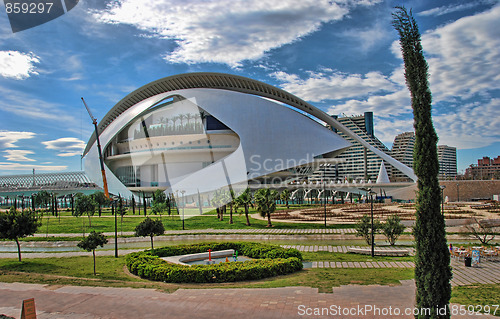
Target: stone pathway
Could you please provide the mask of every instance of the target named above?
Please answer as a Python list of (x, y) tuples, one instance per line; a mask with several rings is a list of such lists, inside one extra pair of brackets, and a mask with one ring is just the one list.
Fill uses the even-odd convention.
[[(244, 229), (217, 229), (171, 230), (166, 230), (164, 234), (167, 235), (199, 234), (342, 234), (340, 235), (349, 234), (355, 234), (356, 230), (352, 228), (344, 229), (333, 229), (329, 228), (325, 229), (283, 229), (265, 228), (261, 229), (249, 228)], [(38, 233), (33, 236), (38, 237), (82, 237), (81, 233), (46, 234)], [(104, 236), (114, 236), (114, 232), (104, 232)], [(123, 232), (123, 235), (128, 236), (134, 235), (134, 232)]]
[(412, 268), (415, 266), (413, 262), (394, 262), (390, 261), (386, 262), (329, 262), (327, 261), (323, 262), (320, 261), (316, 262), (312, 262), (312, 268)]
[(451, 262), (453, 273), (452, 286), (470, 285), (478, 283), (483, 284), (500, 284), (500, 260), (494, 261), (481, 261), (478, 266), (470, 267), (465, 267), (464, 261), (459, 261), (453, 258)]
[[(302, 252), (312, 252), (323, 251), (345, 253), (347, 252), (348, 247), (354, 247), (358, 248), (361, 246), (352, 246), (310, 245), (281, 245), (285, 248), (294, 248)], [(23, 253), (22, 258), (36, 258), (59, 257), (84, 256), (90, 255), (89, 253), (84, 251), (73, 251), (69, 252), (39, 252)], [(125, 255), (132, 252), (143, 251), (145, 248), (139, 248), (135, 249), (119, 249), (119, 255)], [(114, 255), (114, 250), (96, 250), (96, 255), (101, 256), (107, 256)], [(7, 253), (0, 253), (0, 258), (17, 258), (17, 252), (9, 252)], [(382, 247), (378, 246), (376, 250), (384, 250), (399, 249), (392, 247)], [(410, 254), (414, 253), (414, 248), (404, 248), (410, 250)], [(149, 242), (149, 237), (145, 239)]]
[[(271, 319), (276, 318), (302, 318), (306, 317), (319, 318), (413, 318), (415, 298), (415, 285), (413, 280), (407, 280), (398, 285), (389, 286), (371, 285), (350, 285), (332, 288), (332, 293), (319, 293), (317, 288), (298, 287), (243, 289), (179, 289), (173, 293), (164, 293), (149, 289), (55, 286), (15, 283), (0, 283), (0, 313), (20, 318), (22, 300), (34, 298), (38, 319), (71, 319), (90, 318), (94, 319), (163, 318), (202, 318), (206, 319), (247, 318)], [(453, 315), (452, 319), (475, 318), (475, 315), (457, 316)], [(492, 316), (481, 316), (481, 318), (496, 318)], [(350, 315), (341, 315), (347, 310)]]
[[(294, 248), (302, 252), (312, 252), (325, 251), (339, 253), (347, 253), (349, 248), (366, 248), (367, 246), (362, 247), (360, 246), (354, 246), (348, 245), (350, 246), (341, 245), (343, 246), (321, 245), (282, 245), (282, 247), (287, 248)], [(377, 246), (376, 249), (379, 250), (401, 250), (402, 248), (398, 247), (384, 246)], [(405, 249), (409, 251), (410, 255), (414, 255), (415, 249), (411, 247), (405, 247)]]

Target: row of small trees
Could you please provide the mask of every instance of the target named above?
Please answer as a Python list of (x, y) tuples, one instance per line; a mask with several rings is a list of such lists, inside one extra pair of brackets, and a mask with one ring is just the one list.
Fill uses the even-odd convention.
[[(399, 237), (404, 231), (405, 227), (401, 222), (400, 218), (396, 215), (392, 215), (387, 219), (385, 223), (381, 223), (380, 220), (374, 220), (373, 227), (373, 232), (374, 234), (382, 232), (386, 236), (387, 241), (390, 245), (394, 245)], [(370, 216), (364, 215), (360, 220), (355, 226), (356, 232), (357, 230), (356, 236), (363, 237), (368, 245), (371, 245), (371, 230), (372, 232)]]
[[(109, 201), (102, 192), (100, 192), (90, 195), (85, 195), (81, 193), (76, 194), (75, 199), (75, 205), (73, 213), (74, 216), (79, 217), (83, 215), (87, 215), (89, 220), (89, 226), (91, 226), (91, 216), (95, 215), (96, 211), (98, 211), (100, 217), (101, 215), (101, 207), (103, 202)], [(115, 213), (120, 215), (123, 223), (123, 217), (127, 212), (127, 208), (123, 205), (123, 200), (120, 196), (116, 204)]]
[[(135, 227), (135, 233), (136, 236), (144, 237), (149, 236), (151, 241), (151, 249), (154, 250), (153, 243), (153, 237), (158, 235), (162, 235), (165, 231), (164, 225), (160, 220), (156, 219), (154, 220), (148, 217)], [(76, 246), (80, 248), (92, 253), (93, 257), (93, 270), (95, 276), (96, 274), (96, 257), (95, 252), (96, 248), (104, 246), (108, 241), (102, 232), (91, 231), (88, 236), (83, 238)]]
[(229, 207), (229, 224), (233, 224), (233, 211), (236, 211), (240, 207), (244, 208), (246, 220), (246, 225), (250, 227), (249, 212), (249, 207), (255, 207), (262, 217), (267, 217), (268, 223), (267, 227), (272, 227), (271, 219), (271, 215), (276, 209), (276, 202), (277, 200), (286, 198), (287, 206), (288, 207), (289, 190), (285, 190), (280, 194), (275, 190), (267, 188), (259, 189), (253, 195), (248, 187), (237, 197), (235, 197), (234, 191), (224, 192), (222, 191), (215, 194), (211, 201), (216, 208), (217, 214), (217, 218), (222, 221), (223, 217), (227, 210), (228, 205)]

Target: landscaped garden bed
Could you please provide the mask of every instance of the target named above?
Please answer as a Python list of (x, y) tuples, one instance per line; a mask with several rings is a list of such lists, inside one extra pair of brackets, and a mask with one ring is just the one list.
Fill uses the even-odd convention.
[[(295, 249), (286, 249), (276, 245), (246, 242), (226, 242), (222, 243), (204, 243), (188, 245), (171, 246), (127, 255), (127, 266), (130, 272), (143, 278), (158, 281), (175, 283), (188, 282), (200, 283), (229, 282), (259, 279), (292, 273), (301, 270), (303, 266), (301, 253)], [(165, 257), (206, 252), (210, 249), (214, 251), (232, 249), (237, 250), (239, 254), (253, 259), (243, 262), (231, 262), (209, 265), (196, 265), (190, 266), (168, 263), (160, 258)]]

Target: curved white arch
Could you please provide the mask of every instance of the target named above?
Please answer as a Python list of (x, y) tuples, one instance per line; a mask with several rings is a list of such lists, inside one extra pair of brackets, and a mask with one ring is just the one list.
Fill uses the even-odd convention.
[[(118, 118), (124, 112), (140, 103), (150, 98), (164, 93), (178, 90), (199, 88), (224, 90), (233, 91), (265, 97), (294, 107), (313, 116), (349, 136), (412, 179), (414, 181), (418, 180), (412, 169), (383, 152), (374, 147), (336, 120), (324, 112), (299, 98), (285, 91), (265, 83), (248, 78), (230, 74), (203, 72), (201, 73), (189, 73), (176, 75), (168, 77), (149, 83), (129, 94), (112, 108), (99, 123), (99, 131), (102, 132)], [(95, 142), (95, 132), (91, 137), (84, 152), (84, 156), (89, 152), (90, 148)]]

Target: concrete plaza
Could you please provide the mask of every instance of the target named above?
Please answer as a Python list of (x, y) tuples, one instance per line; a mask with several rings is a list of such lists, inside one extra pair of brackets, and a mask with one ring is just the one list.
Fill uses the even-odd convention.
[[(406, 280), (395, 286), (371, 285), (367, 286), (351, 285), (333, 288), (332, 293), (318, 293), (317, 288), (295, 287), (260, 289), (180, 289), (172, 293), (164, 293), (149, 289), (113, 288), (63, 286), (53, 286), (34, 284), (8, 283), (0, 283), (0, 313), (19, 318), (23, 299), (35, 298), (38, 319), (49, 319), (104, 318), (108, 319), (149, 318), (218, 318), (323, 318), (413, 318), (415, 285), (413, 280)], [(467, 315), (453, 315), (452, 318), (495, 318), (491, 316), (465, 314)], [(459, 305), (452, 305), (452, 309), (458, 310)]]

